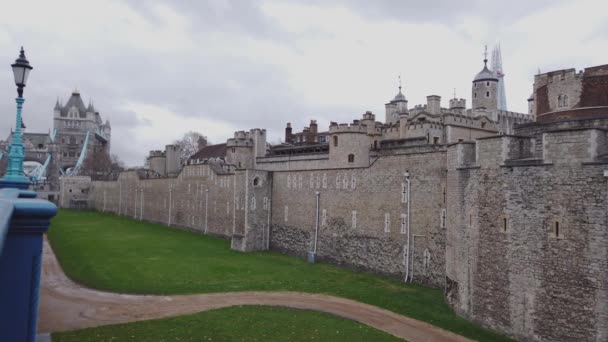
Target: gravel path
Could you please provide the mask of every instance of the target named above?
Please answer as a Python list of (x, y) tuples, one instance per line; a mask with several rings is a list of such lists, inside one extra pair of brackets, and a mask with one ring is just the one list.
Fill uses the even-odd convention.
[(40, 311), (38, 331), (42, 333), (65, 331), (97, 326), (184, 315), (219, 308), (240, 305), (256, 305), (279, 306), (320, 311), (357, 321), (411, 342), (422, 341), (471, 341), (463, 337), (426, 323), (373, 306), (347, 299), (325, 295), (294, 292), (242, 292), (163, 296), (153, 295), (133, 295), (103, 292), (83, 287), (68, 279), (61, 268), (49, 244), (45, 238), (44, 247)]

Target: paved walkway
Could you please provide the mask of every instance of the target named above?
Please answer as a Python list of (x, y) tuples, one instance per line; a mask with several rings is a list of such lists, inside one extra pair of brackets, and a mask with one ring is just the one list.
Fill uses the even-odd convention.
[(83, 287), (68, 279), (58, 263), (49, 243), (45, 240), (44, 244), (43, 267), (40, 310), (39, 332), (43, 333), (64, 331), (113, 324), (175, 316), (194, 313), (213, 309), (238, 305), (258, 305), (279, 306), (320, 311), (354, 320), (412, 342), (421, 341), (470, 341), (463, 337), (428, 324), (373, 306), (347, 299), (325, 295), (291, 292), (241, 292), (192, 295), (159, 296), (153, 295), (131, 295), (103, 292)]

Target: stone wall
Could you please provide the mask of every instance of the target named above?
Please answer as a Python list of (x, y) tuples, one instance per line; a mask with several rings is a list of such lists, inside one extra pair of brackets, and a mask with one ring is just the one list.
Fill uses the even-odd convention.
[(319, 259), (403, 278), (405, 272), (404, 253), (407, 237), (402, 231), (402, 215), (407, 215), (407, 203), (402, 201), (404, 186), (404, 172), (409, 171), (411, 179), (410, 220), (414, 276), (414, 281), (437, 287), (443, 287), (444, 261), (444, 229), (440, 227), (442, 209), (445, 205), (443, 194), (445, 183), (444, 179), (445, 151), (432, 151), (409, 153), (407, 148), (400, 151), (393, 151), (393, 155), (380, 157), (370, 168), (307, 171), (275, 172), (273, 179), (273, 194), (271, 248), (302, 256), (313, 249), (316, 218), (316, 192), (320, 192), (320, 226), (318, 238), (317, 255)]
[(485, 139), (478, 142), (476, 160), (464, 159), (461, 144), (450, 146), (448, 153), (448, 192), (446, 266), (448, 301), (458, 313), (483, 325), (509, 334), (521, 340), (532, 341), (605, 341), (608, 337), (608, 224), (606, 213), (608, 206), (606, 178), (604, 174), (608, 164), (584, 162), (573, 153), (594, 134), (594, 130), (582, 131), (556, 132), (550, 145), (551, 156), (559, 156), (559, 164), (551, 164), (546, 160), (536, 165), (504, 166), (499, 150), (516, 148), (516, 144), (503, 144), (508, 137)]

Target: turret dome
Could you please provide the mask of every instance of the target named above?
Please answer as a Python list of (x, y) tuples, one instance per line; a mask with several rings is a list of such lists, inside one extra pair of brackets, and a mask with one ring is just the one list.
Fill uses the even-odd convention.
[(488, 69), (487, 64), (487, 59), (484, 59), (484, 67), (475, 77), (473, 81), (473, 82), (482, 81), (494, 81), (498, 82), (498, 80), (496, 77), (495, 73)]

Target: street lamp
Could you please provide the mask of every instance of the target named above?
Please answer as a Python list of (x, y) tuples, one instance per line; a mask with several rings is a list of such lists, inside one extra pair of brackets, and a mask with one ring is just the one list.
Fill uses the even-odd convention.
[(0, 187), (10, 187), (22, 189), (27, 189), (29, 185), (30, 181), (24, 174), (23, 170), (24, 150), (22, 140), (22, 122), (21, 118), (22, 106), (24, 102), (23, 93), (23, 89), (26, 85), (30, 71), (33, 69), (26, 58), (22, 46), (19, 56), (11, 66), (13, 70), (14, 77), (17, 88), (18, 96), (16, 99), (17, 106), (16, 121), (16, 125), (11, 144), (9, 148), (7, 171), (5, 175), (0, 181)]

